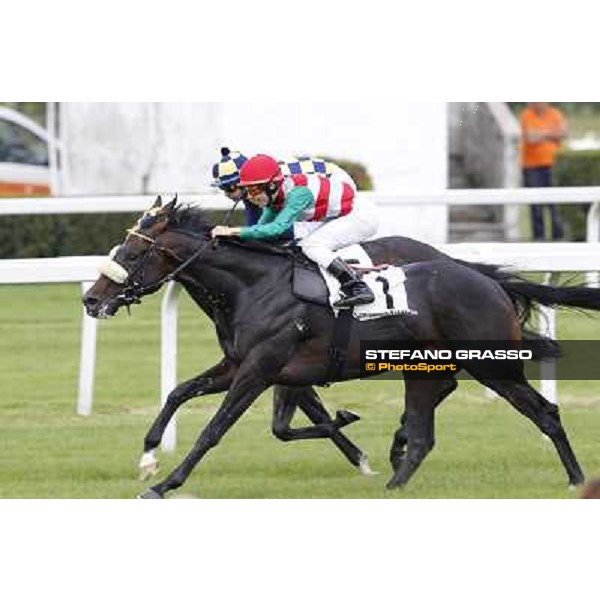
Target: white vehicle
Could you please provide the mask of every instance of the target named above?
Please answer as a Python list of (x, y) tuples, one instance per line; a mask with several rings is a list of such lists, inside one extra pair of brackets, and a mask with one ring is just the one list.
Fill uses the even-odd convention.
[(0, 106), (0, 196), (32, 196), (49, 195), (51, 191), (51, 173), (49, 165), (49, 137), (46, 130), (29, 118), (14, 110)]

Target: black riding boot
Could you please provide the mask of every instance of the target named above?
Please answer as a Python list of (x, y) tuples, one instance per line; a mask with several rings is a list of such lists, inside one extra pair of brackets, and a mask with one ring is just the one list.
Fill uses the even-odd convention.
[(345, 297), (334, 303), (334, 307), (339, 309), (348, 308), (358, 305), (369, 304), (375, 300), (374, 294), (367, 284), (361, 279), (357, 273), (353, 270), (340, 258), (336, 258), (327, 269), (341, 284), (341, 290)]

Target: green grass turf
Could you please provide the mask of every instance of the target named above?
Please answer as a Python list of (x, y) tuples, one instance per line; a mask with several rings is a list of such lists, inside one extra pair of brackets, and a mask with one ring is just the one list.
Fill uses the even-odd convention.
[[(81, 310), (78, 285), (0, 286), (0, 441), (0, 498), (132, 498), (146, 487), (136, 479), (143, 437), (158, 409), (159, 361), (159, 296), (149, 298), (128, 317), (125, 311), (112, 320), (99, 323), (94, 413), (88, 418), (75, 415), (78, 371)], [(283, 444), (270, 435), (271, 392), (264, 394), (195, 471), (181, 491), (201, 498), (570, 498), (564, 471), (553, 448), (531, 424), (501, 400), (489, 399), (480, 385), (467, 381), (437, 410), (437, 445), (405, 490), (386, 493), (385, 484), (391, 473), (386, 455), (402, 408), (402, 384), (390, 381), (359, 381), (337, 385), (320, 393), (329, 409), (348, 408), (358, 411), (363, 419), (344, 431), (370, 455), (373, 468), (382, 473), (374, 477), (361, 477), (328, 441), (320, 440)], [(600, 475), (599, 433), (600, 429), (600, 381), (559, 383), (563, 421), (582, 466), (589, 476)], [(218, 361), (220, 356), (211, 325), (185, 295), (181, 296), (179, 330), (179, 379), (191, 377)], [(179, 412), (177, 451), (160, 457), (162, 476), (179, 462), (221, 400), (221, 395), (192, 401)], [(561, 314), (559, 319), (561, 339), (600, 339), (600, 320), (573, 314)]]

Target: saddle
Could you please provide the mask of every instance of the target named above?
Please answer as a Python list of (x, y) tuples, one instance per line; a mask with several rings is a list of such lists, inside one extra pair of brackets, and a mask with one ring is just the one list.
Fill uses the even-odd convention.
[[(298, 247), (294, 247), (292, 251), (293, 263), (292, 292), (295, 296), (302, 300), (323, 306), (329, 306), (329, 291), (322, 274), (318, 265), (306, 257)], [(358, 261), (350, 259), (346, 261), (354, 270), (361, 274), (386, 270), (389, 265), (385, 264), (369, 267), (362, 267), (358, 266)]]
[(294, 295), (301, 300), (324, 306), (329, 306), (329, 292), (325, 281), (317, 264), (307, 258), (302, 252), (300, 248), (294, 247), (292, 254), (293, 265), (292, 286), (292, 290)]
[[(300, 247), (288, 241), (280, 243), (267, 243), (259, 241), (243, 242), (229, 238), (226, 243), (233, 245), (241, 245), (245, 248), (286, 257), (292, 261), (292, 292), (298, 299), (322, 306), (330, 306), (329, 299), (329, 290), (318, 265), (305, 256)], [(389, 266), (384, 264), (366, 268), (358, 266), (357, 261), (347, 260), (347, 263), (360, 273), (366, 273), (384, 270)]]

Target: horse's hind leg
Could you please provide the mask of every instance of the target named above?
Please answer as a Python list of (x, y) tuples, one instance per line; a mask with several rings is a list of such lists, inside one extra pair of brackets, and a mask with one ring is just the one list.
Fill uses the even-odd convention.
[(584, 482), (584, 476), (569, 442), (567, 435), (561, 423), (558, 407), (548, 401), (530, 385), (522, 374), (516, 380), (506, 381), (490, 380), (480, 381), (506, 399), (515, 409), (528, 418), (546, 435), (551, 439), (567, 472), (570, 485), (574, 486)]
[[(370, 467), (367, 453), (365, 453), (352, 442), (340, 431), (341, 427), (348, 425), (356, 421), (360, 418), (357, 414), (347, 410), (341, 410), (336, 412), (336, 418), (332, 421), (339, 425), (331, 432), (330, 439), (348, 460), (352, 464), (358, 468), (363, 475), (372, 475), (376, 474)], [(300, 399), (299, 406), (311, 421), (316, 424), (331, 421), (331, 417), (320, 400), (318, 394), (310, 387), (310, 393), (304, 394)]]
[[(336, 418), (334, 421), (320, 402), (315, 392), (310, 388), (294, 388), (275, 386), (273, 399), (274, 405), (272, 425), (272, 432), (275, 437), (284, 442), (303, 440), (329, 438), (338, 429), (354, 421)], [(315, 425), (312, 426), (292, 428), (290, 425), (297, 408), (301, 408)]]
[[(405, 410), (400, 419), (400, 427), (395, 434), (389, 457), (392, 467), (395, 471), (399, 468), (401, 461), (406, 457), (406, 446), (408, 442), (407, 419), (407, 414)], [(446, 383), (446, 387), (440, 390), (435, 401), (434, 409), (438, 407), (451, 393), (455, 391), (458, 385), (455, 379), (450, 380), (444, 380)]]
[(404, 425), (408, 448), (405, 456), (397, 464), (394, 474), (388, 483), (386, 488), (391, 489), (405, 485), (434, 446), (434, 413), (436, 406), (455, 388), (448, 386), (448, 380), (405, 379), (405, 414)]
[[(329, 438), (348, 460), (352, 464), (360, 469), (365, 474), (372, 474), (368, 462), (368, 457), (340, 431), (341, 428), (359, 419), (358, 415), (348, 411), (339, 411), (333, 420), (314, 389), (310, 387), (298, 388), (292, 388), (276, 386), (274, 390), (274, 406), (272, 428), (273, 434), (282, 441), (292, 441), (314, 439)], [(297, 408), (301, 409), (315, 426), (291, 429), (290, 425)]]

